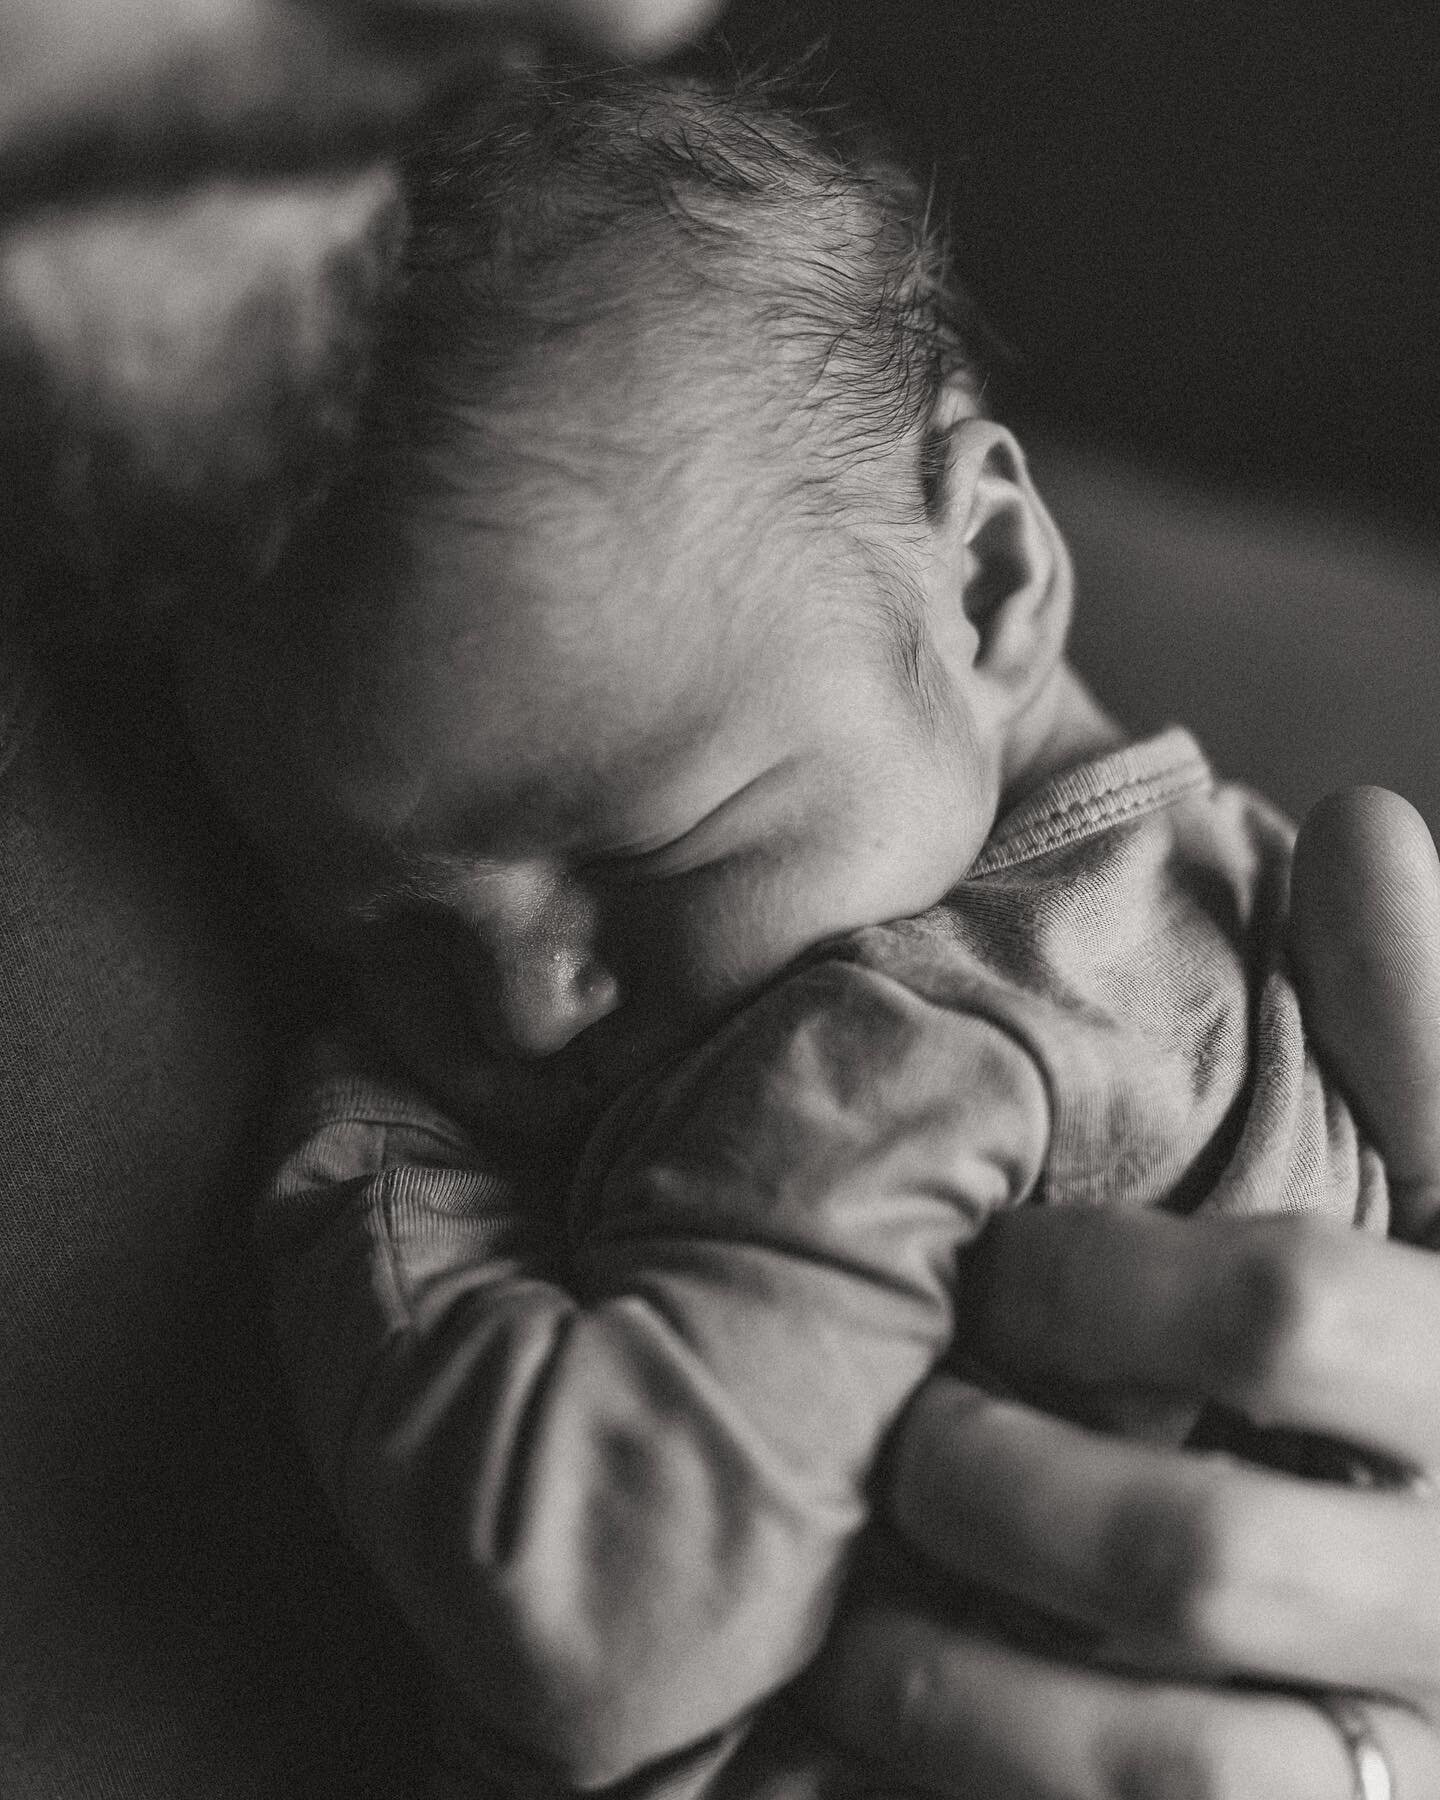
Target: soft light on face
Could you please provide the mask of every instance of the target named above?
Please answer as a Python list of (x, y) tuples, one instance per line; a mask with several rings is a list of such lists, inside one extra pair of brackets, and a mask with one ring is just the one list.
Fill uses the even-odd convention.
[(453, 1095), (466, 1058), (550, 1059), (617, 1083), (683, 1041), (827, 936), (933, 905), (966, 870), (995, 816), (997, 773), (969, 736), (962, 708), (935, 723), (895, 664), (877, 590), (871, 607), (857, 557), (817, 523), (770, 533), (745, 520), (748, 475), (728, 451), (724, 466), (698, 467), (642, 514), (618, 493), (547, 477), (543, 505), (488, 475), (485, 512), (416, 521), (402, 592), (388, 597), (379, 622), (344, 645), (337, 700), (292, 759), (302, 781), (267, 820), (307, 925), (365, 965), (366, 985), (402, 1044)]

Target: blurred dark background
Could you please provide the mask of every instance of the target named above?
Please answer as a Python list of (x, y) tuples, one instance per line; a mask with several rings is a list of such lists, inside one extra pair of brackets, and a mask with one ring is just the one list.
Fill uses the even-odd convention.
[[(961, 266), (1017, 360), (996, 377), (996, 409), (1026, 428), (1279, 501), (1336, 502), (1401, 526), (1440, 526), (1440, 11), (1431, 0), (1339, 0), (1322, 9), (1305, 0), (1204, 0), (815, 0), (797, 9), (790, 36), (827, 34), (843, 80), (882, 110), (916, 159), (939, 166), (953, 205)], [(741, 0), (727, 20), (734, 39), (746, 47), (774, 39), (773, 6)]]

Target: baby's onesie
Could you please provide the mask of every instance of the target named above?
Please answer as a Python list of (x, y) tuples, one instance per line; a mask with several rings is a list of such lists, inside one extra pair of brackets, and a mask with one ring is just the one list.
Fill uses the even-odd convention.
[(283, 1163), (259, 1214), (281, 1341), (308, 1445), (347, 1530), (392, 1587), (463, 1714), (497, 1750), (482, 1790), (604, 1785), (658, 1766), (691, 1792), (733, 1743), (747, 1713), (800, 1669), (818, 1646), (870, 1502), (866, 1482), (889, 1427), (955, 1331), (954, 1257), (997, 1209), (1028, 1203), (1308, 1214), (1384, 1229), (1384, 1172), (1308, 1051), (1279, 953), (1291, 835), (1263, 801), (1215, 781), (1190, 737), (1178, 729), (1062, 774), (1000, 821), (968, 876), (929, 913), (856, 932), (813, 951), (695, 1051), (610, 1109), (574, 1167), (544, 1173), (487, 1149), (483, 1121), (452, 1123), (398, 1079), (334, 1076), (304, 1097), (290, 1118)]

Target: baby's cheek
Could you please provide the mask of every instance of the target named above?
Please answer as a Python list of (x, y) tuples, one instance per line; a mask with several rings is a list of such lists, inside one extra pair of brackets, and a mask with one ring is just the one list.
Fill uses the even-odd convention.
[(844, 912), (843, 892), (807, 884), (799, 857), (791, 869), (769, 858), (746, 864), (729, 864), (627, 891), (609, 922), (602, 951), (621, 986), (626, 1012), (698, 1030), (748, 1000), (818, 942), (833, 933)]

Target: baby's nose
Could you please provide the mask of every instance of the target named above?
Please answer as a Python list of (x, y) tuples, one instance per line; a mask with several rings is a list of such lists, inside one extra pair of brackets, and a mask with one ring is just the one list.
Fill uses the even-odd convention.
[(540, 1058), (555, 1053), (620, 1003), (619, 985), (595, 952), (596, 922), (593, 900), (580, 886), (540, 868), (524, 867), (491, 874), (476, 885), (462, 906), (467, 944), (462, 960), (472, 1006), (487, 1046), (501, 1054)]
[(494, 1048), (505, 1054), (539, 1058), (557, 1052), (590, 1025), (614, 1010), (619, 1001), (618, 987), (613, 977), (589, 955), (576, 955), (562, 946), (497, 962), (493, 975), (494, 989), (486, 1023)]

